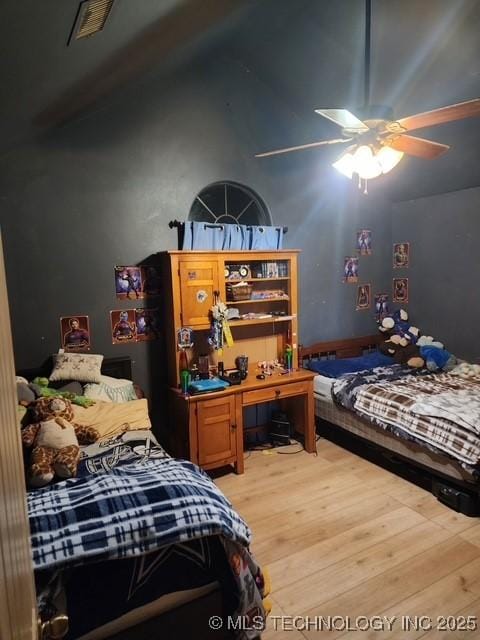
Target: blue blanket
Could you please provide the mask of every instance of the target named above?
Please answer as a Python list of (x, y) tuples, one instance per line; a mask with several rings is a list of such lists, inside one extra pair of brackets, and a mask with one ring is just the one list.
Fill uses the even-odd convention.
[(116, 467), (108, 473), (69, 479), (29, 493), (28, 502), (34, 569), (72, 566), (86, 562), (138, 556), (170, 544), (213, 535), (222, 535), (227, 539), (248, 547), (251, 536), (249, 528), (206, 474), (189, 461), (166, 459), (152, 460)]
[(382, 366), (386, 366), (394, 364), (394, 359), (383, 354), (378, 351), (376, 351), (357, 357), (349, 358), (327, 359), (312, 359), (306, 362), (305, 367), (327, 377), (338, 378), (345, 374), (358, 372)]

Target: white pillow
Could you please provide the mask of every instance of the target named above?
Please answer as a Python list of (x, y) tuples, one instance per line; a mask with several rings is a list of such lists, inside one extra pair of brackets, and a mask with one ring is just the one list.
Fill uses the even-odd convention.
[(59, 353), (54, 356), (54, 367), (49, 379), (51, 381), (75, 380), (81, 382), (91, 382), (96, 383), (100, 382), (101, 376), (101, 367), (104, 356), (99, 354)]
[(137, 398), (132, 381), (125, 379), (119, 379), (101, 375), (99, 383), (90, 383), (84, 386), (84, 395), (88, 398), (95, 400), (100, 400), (108, 402), (122, 403), (134, 400), (137, 400)]

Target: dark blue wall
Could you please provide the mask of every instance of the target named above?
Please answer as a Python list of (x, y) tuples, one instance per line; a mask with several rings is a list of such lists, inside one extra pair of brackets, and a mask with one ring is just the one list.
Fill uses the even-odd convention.
[(408, 270), (402, 270), (402, 275), (409, 276), (410, 296), (409, 309), (412, 323), (419, 326), (423, 333), (432, 335), (445, 343), (446, 348), (463, 358), (476, 361), (480, 361), (480, 343), (477, 332), (477, 320), (480, 309), (479, 281), (480, 277), (479, 243), (480, 233), (480, 187), (393, 204), (392, 233), (393, 242), (410, 242), (411, 264)]
[(289, 138), (302, 140), (312, 134), (246, 67), (227, 59), (213, 57), (198, 63), (169, 82), (152, 78), (105, 109), (21, 147), (0, 158), (0, 220), (4, 237), (17, 367), (34, 366), (59, 347), (59, 315), (89, 314), (94, 351), (110, 356), (129, 353), (135, 361), (135, 378), (149, 391), (157, 389), (163, 357), (158, 343), (112, 346), (109, 331), (109, 310), (130, 305), (117, 303), (114, 295), (113, 265), (135, 263), (160, 250), (176, 248), (176, 234), (166, 226), (172, 218), (185, 218), (196, 194), (209, 183), (225, 179), (247, 184), (259, 193), (270, 208), (275, 223), (289, 225), (286, 247), (302, 249), (300, 276), (300, 340), (306, 344), (315, 340), (366, 334), (376, 331), (372, 312), (355, 312), (355, 286), (341, 284), (343, 258), (354, 250), (356, 228), (370, 227), (374, 234), (374, 256), (361, 259), (361, 278), (378, 290), (389, 286), (389, 242), (391, 233), (389, 207), (379, 193), (365, 196), (329, 166), (337, 151), (317, 150), (274, 159), (254, 160), (254, 153), (268, 146), (282, 146), (287, 122)]

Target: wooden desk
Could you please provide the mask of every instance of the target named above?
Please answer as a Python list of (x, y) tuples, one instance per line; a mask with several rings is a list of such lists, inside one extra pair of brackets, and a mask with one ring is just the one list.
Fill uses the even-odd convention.
[(280, 401), (282, 408), (289, 416), (297, 431), (302, 434), (306, 451), (310, 453), (315, 453), (315, 432), (313, 386), (314, 373), (301, 369), (284, 375), (276, 374), (259, 381), (254, 373), (250, 373), (247, 379), (239, 385), (233, 385), (222, 392), (183, 396), (178, 389), (170, 388), (169, 400), (170, 404), (171, 426), (175, 456), (185, 457), (206, 469), (212, 469), (230, 464), (234, 465), (236, 473), (240, 474), (244, 471), (243, 448), (243, 408), (249, 406), (272, 401)]

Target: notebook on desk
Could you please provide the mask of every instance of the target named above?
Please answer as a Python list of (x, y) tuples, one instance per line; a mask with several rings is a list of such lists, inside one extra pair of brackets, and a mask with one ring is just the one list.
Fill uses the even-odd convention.
[(196, 394), (212, 392), (224, 390), (230, 386), (228, 382), (221, 380), (217, 378), (213, 378), (209, 379), (199, 380), (192, 382), (189, 386), (189, 393)]

